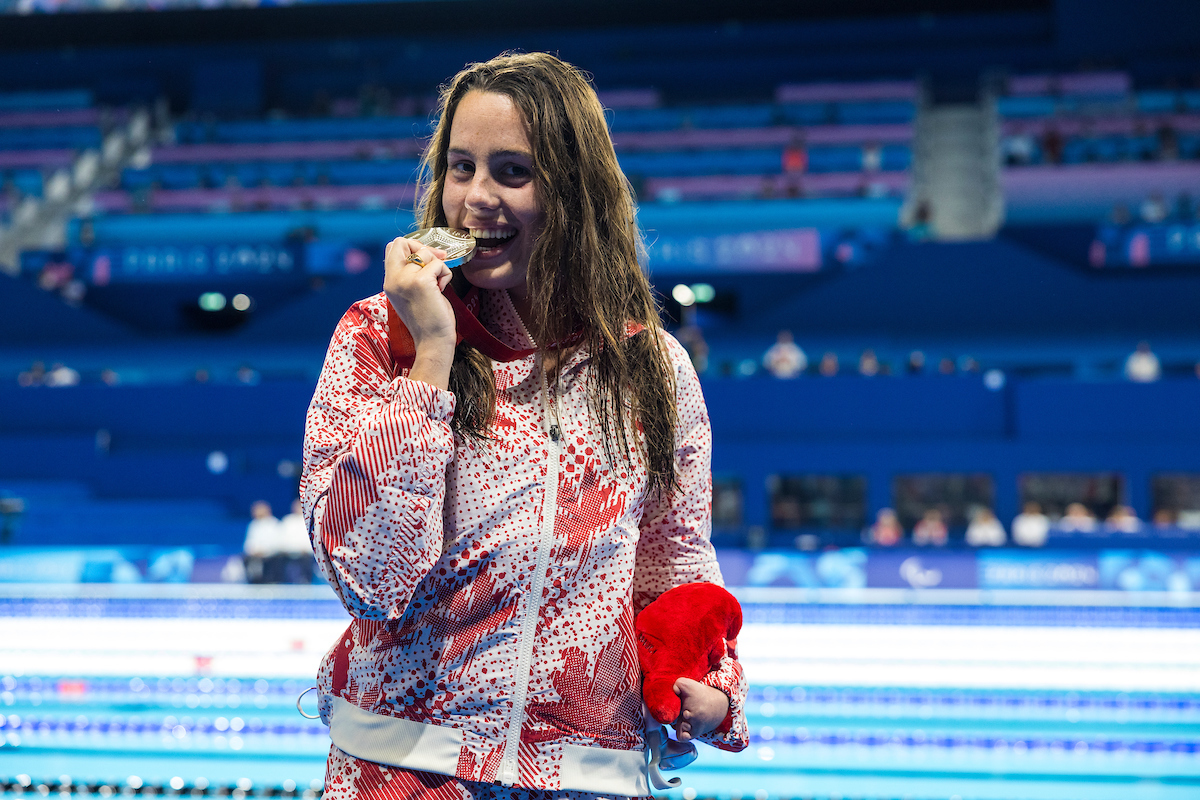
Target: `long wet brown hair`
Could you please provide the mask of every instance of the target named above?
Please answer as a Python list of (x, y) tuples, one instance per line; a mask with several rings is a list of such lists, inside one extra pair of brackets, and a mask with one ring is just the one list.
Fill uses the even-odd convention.
[[(610, 459), (618, 452), (629, 458), (631, 433), (626, 422), (635, 420), (642, 432), (639, 448), (647, 470), (649, 491), (668, 491), (676, 485), (675, 432), (677, 417), (674, 374), (661, 338), (659, 310), (638, 258), (641, 245), (632, 190), (618, 163), (600, 103), (587, 78), (578, 69), (547, 53), (508, 54), (466, 67), (442, 89), (437, 126), (424, 157), (424, 193), (416, 211), (423, 227), (447, 225), (442, 203), (447, 170), (451, 124), (461, 99), (472, 90), (509, 96), (524, 119), (532, 149), (536, 193), (545, 217), (530, 257), (528, 278), (533, 319), (525, 320), (538, 343), (562, 341), (580, 331), (593, 363), (588, 377), (590, 401)], [(495, 406), (495, 386), (490, 361), (471, 346), (459, 345), (451, 371), (450, 389), (458, 399), (453, 428), (467, 435), (487, 437)], [(629, 322), (642, 329), (627, 336)]]

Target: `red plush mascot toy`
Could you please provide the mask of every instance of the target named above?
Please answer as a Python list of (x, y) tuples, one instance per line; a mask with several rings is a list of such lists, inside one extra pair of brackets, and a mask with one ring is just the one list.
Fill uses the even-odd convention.
[[(699, 681), (708, 673), (718, 668), (727, 647), (733, 650), (743, 621), (739, 603), (728, 591), (712, 583), (695, 583), (676, 587), (664, 593), (640, 613), (635, 624), (640, 664), (643, 676), (643, 698), (648, 713), (647, 726), (647, 747), (650, 752), (650, 776), (657, 789), (673, 788), (681, 783), (679, 778), (664, 780), (658, 770), (682, 768), (696, 759), (695, 745), (668, 739), (664, 725), (676, 723), (681, 713), (681, 700), (674, 690), (676, 679), (684, 677)], [(728, 730), (732, 720), (728, 715), (717, 730)]]

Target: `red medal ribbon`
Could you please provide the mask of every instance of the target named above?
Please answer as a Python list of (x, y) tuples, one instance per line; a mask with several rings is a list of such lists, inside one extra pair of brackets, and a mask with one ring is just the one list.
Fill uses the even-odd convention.
[[(456, 319), (457, 343), (466, 342), (494, 361), (508, 362), (524, 358), (537, 352), (538, 348), (516, 350), (498, 340), (477, 318), (479, 307), (479, 289), (473, 286), (469, 289), (465, 298), (460, 298), (449, 283), (443, 292), (450, 303)], [(388, 306), (388, 336), (390, 349), (397, 366), (403, 369), (411, 369), (415, 359), (415, 345), (410, 333), (389, 301)], [(551, 343), (546, 349), (555, 349), (572, 346), (582, 339), (584, 331), (580, 330), (564, 341)]]

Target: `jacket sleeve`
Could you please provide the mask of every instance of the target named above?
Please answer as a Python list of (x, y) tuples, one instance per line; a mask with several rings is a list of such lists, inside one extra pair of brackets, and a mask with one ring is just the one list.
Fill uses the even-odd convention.
[(446, 468), (454, 455), (454, 440), (450, 425), (454, 409), (454, 395), (398, 374), (388, 349), (384, 296), (377, 296), (353, 305), (336, 328), (306, 419), (301, 497), (317, 564), (352, 616), (372, 620), (395, 620), (402, 615), (413, 592), (441, 555)]
[[(679, 486), (674, 492), (649, 497), (643, 510), (633, 584), (635, 612), (639, 612), (664, 592), (676, 586), (697, 582), (709, 582), (723, 586), (723, 580), (711, 541), (711, 453), (712, 441), (708, 415), (698, 378), (685, 350), (673, 337), (664, 334), (670, 358), (675, 370), (678, 417), (676, 436), (676, 463)], [(719, 668), (706, 676), (702, 682), (723, 691), (730, 699), (730, 713), (718, 729), (697, 739), (723, 749), (735, 751), (744, 749), (749, 742), (744, 706), (747, 688), (742, 668), (737, 659), (734, 642), (729, 642)]]

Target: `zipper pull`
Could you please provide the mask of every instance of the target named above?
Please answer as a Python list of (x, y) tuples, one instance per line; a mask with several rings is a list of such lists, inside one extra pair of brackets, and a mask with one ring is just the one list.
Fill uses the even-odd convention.
[(552, 424), (550, 427), (549, 432), (551, 439), (556, 442), (560, 441), (561, 433), (558, 424)]

